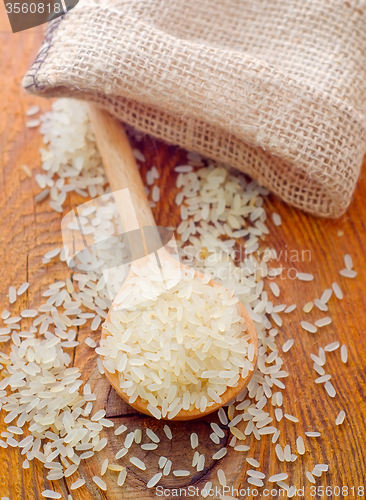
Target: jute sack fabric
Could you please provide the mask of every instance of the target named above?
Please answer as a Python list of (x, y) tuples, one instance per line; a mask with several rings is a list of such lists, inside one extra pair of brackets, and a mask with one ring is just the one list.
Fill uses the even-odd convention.
[(98, 102), (123, 121), (146, 133), (231, 165), (247, 173), (290, 204), (319, 216), (340, 217), (348, 207), (358, 179), (366, 146), (366, 0), (110, 0), (106, 2), (81, 1), (73, 10), (49, 24), (44, 42), (34, 63), (22, 82), (29, 93), (47, 96), (69, 96)]

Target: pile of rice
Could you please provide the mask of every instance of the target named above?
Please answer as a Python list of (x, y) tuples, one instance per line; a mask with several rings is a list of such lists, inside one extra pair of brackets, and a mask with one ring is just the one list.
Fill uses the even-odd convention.
[(120, 386), (132, 404), (139, 397), (148, 402), (151, 413), (158, 418), (174, 418), (182, 410), (198, 409), (202, 412), (215, 403), (221, 403), (220, 396), (230, 387), (237, 387), (240, 377), (245, 378), (254, 367), (247, 357), (250, 337), (245, 335), (246, 325), (240, 314), (238, 299), (222, 286), (213, 287), (209, 283), (210, 277), (196, 278), (192, 270), (177, 267), (172, 259), (166, 260), (160, 270), (153, 254), (148, 260), (147, 264), (140, 267), (131, 266), (135, 277), (127, 281), (121, 294), (117, 296), (109, 318), (103, 325), (107, 336), (95, 351), (104, 357), (103, 367), (111, 373), (119, 372)]
[[(143, 309), (118, 311), (105, 326), (110, 331), (118, 320), (118, 333), (124, 350), (109, 351), (113, 335), (98, 347), (101, 325), (126, 277), (125, 259), (128, 246), (118, 236), (120, 231), (116, 208), (111, 200), (100, 206), (96, 198), (108, 196), (110, 191), (88, 117), (86, 104), (62, 98), (53, 104), (52, 111), (31, 122), (39, 124), (46, 147), (41, 150), (43, 172), (35, 175), (41, 190), (35, 201), (48, 204), (60, 214), (70, 191), (88, 199), (79, 221), (88, 229), (91, 240), (98, 243), (105, 234), (111, 239), (78, 252), (76, 266), (72, 275), (66, 264), (67, 255), (62, 248), (51, 248), (42, 259), (45, 266), (57, 258), (65, 263), (63, 275), (42, 292), (45, 302), (34, 309), (20, 310), (19, 304), (30, 283), (9, 287), (9, 307), (1, 313), (0, 341), (6, 345), (5, 352), (0, 352), (0, 407), (6, 414), (4, 421), (8, 428), (1, 433), (0, 446), (18, 448), (24, 457), (23, 467), (28, 468), (31, 460), (40, 460), (48, 470), (48, 479), (55, 482), (69, 476), (72, 482), (70, 489), (86, 488), (86, 468), (79, 468), (80, 462), (100, 452), (104, 458), (99, 476), (93, 476), (93, 482), (102, 490), (107, 490), (107, 483), (101, 478), (107, 470), (116, 475), (116, 487), (123, 487), (129, 467), (146, 470), (145, 464), (133, 454), (136, 447), (148, 450), (158, 449), (160, 438), (148, 428), (147, 433), (151, 443), (141, 445), (141, 431), (121, 425), (115, 432), (116, 436), (127, 433), (113, 464), (106, 459), (109, 430), (115, 423), (105, 418), (105, 409), (93, 411), (95, 396), (89, 383), (83, 384), (78, 367), (73, 367), (73, 352), (79, 344), (78, 327), (90, 326), (90, 336), (84, 341), (90, 349), (98, 348), (105, 359), (95, 357), (99, 371), (120, 369), (129, 362), (129, 370), (123, 370), (123, 383), (129, 382), (132, 399), (143, 389), (147, 398), (153, 396), (168, 413), (188, 403), (174, 388), (174, 377), (182, 377), (171, 370), (172, 359), (181, 370), (185, 356), (185, 381), (198, 368), (199, 378), (192, 379), (190, 404), (208, 405), (218, 397), (224, 385), (233, 382), (241, 370), (251, 370), (249, 349), (244, 335), (239, 342), (239, 325), (234, 296), (246, 307), (256, 326), (259, 342), (258, 362), (249, 386), (233, 401), (218, 413), (220, 425), (213, 423), (210, 438), (217, 448), (212, 458), (219, 462), (230, 449), (246, 455), (246, 461), (257, 470), (247, 472), (249, 484), (261, 487), (267, 481), (258, 461), (250, 455), (250, 447), (242, 443), (250, 436), (272, 446), (272, 460), (292, 462), (308, 451), (307, 440), (322, 437), (318, 429), (304, 431), (297, 417), (283, 412), (284, 380), (288, 375), (280, 351), (279, 331), (284, 317), (296, 309), (296, 304), (279, 303), (281, 291), (273, 280), (284, 271), (269, 264), (277, 254), (264, 243), (269, 230), (264, 202), (267, 192), (257, 184), (193, 153), (187, 153), (187, 164), (175, 167), (177, 188), (176, 203), (180, 208), (181, 222), (177, 230), (182, 261), (198, 269), (230, 290), (225, 309), (232, 312), (223, 320), (224, 345), (221, 338), (214, 339), (209, 352), (217, 353), (221, 366), (209, 366), (211, 391), (204, 392), (203, 344), (194, 351), (176, 330), (164, 328), (169, 332), (167, 342), (158, 347), (152, 329), (145, 327), (150, 321), (157, 329), (174, 314), (182, 318), (192, 306), (190, 299), (196, 292), (188, 283), (185, 290), (185, 312), (170, 306), (174, 287), (157, 297), (149, 297)], [(163, 455), (156, 459), (156, 467), (146, 472), (146, 484), (152, 488), (165, 476), (185, 477), (198, 471), (204, 471), (205, 455), (199, 447), (199, 437), (192, 432), (192, 467), (186, 471)], [(348, 348), (335, 340), (311, 354), (316, 388), (323, 386), (326, 395), (333, 398), (338, 394), (325, 370), (327, 357), (340, 355), (341, 361), (347, 364)], [(304, 308), (304, 319), (314, 306), (319, 312), (319, 319), (313, 324), (303, 320), (302, 327), (313, 336), (330, 324), (327, 301), (343, 299), (342, 289), (335, 280), (319, 297), (310, 297)], [(160, 202), (159, 171), (153, 166), (146, 175), (146, 189), (152, 208)], [(284, 417), (298, 428), (296, 441), (290, 444), (283, 442), (277, 424)], [(280, 470), (269, 481), (286, 490), (288, 498), (295, 494), (295, 486), (285, 483), (288, 475)], [(142, 356), (150, 364), (158, 357), (166, 362), (164, 372), (149, 370), (151, 381), (140, 364)], [(329, 469), (327, 464), (315, 464), (312, 469), (305, 472), (311, 484)], [(226, 483), (225, 473), (218, 468), (217, 482), (212, 478), (205, 486), (201, 496), (209, 496), (210, 488)], [(340, 280), (355, 278), (352, 257), (345, 256), (345, 269), (340, 270)], [(135, 314), (144, 337), (130, 331), (126, 323)], [(281, 347), (285, 359), (297, 345), (289, 338)], [(341, 425), (347, 416), (340, 407), (338, 415), (334, 415), (334, 425)], [(42, 494), (46, 498), (61, 498), (61, 493), (46, 489)], [(152, 303), (158, 304), (161, 317), (150, 317)], [(308, 281), (314, 279), (310, 273), (298, 273), (298, 279)], [(278, 232), (282, 222), (278, 214), (271, 214)], [(230, 429), (231, 436), (226, 446), (222, 446), (225, 429)], [(168, 425), (164, 425), (165, 439), (175, 439)], [(146, 161), (140, 151), (134, 150), (138, 162)], [(192, 328), (187, 319), (187, 326), (181, 333), (185, 336)], [(197, 332), (197, 316), (192, 313), (193, 327)], [(80, 227), (71, 225), (70, 230), (80, 235)], [(213, 308), (222, 307), (217, 294)], [(129, 130), (137, 142), (141, 137), (137, 132)], [(28, 166), (22, 166), (27, 176), (33, 175)], [(240, 260), (237, 256), (238, 243), (243, 250)], [(206, 318), (214, 332), (213, 318)], [(202, 341), (207, 342), (206, 332), (202, 330)], [(237, 345), (245, 352), (234, 352)], [(32, 109), (32, 116), (40, 111)]]

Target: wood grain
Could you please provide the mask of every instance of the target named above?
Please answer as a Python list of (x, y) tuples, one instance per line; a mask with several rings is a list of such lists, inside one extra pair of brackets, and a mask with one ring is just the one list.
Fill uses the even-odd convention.
[(132, 203), (127, 206), (123, 198), (123, 206), (119, 208), (119, 197), (116, 197), (116, 202), (119, 209), (120, 218), (125, 232), (133, 231), (146, 226), (155, 226), (155, 221), (147, 199), (143, 183), (127, 136), (123, 125), (111, 116), (107, 111), (103, 110), (95, 105), (89, 104), (89, 114), (95, 135), (97, 144), (104, 163), (107, 175), (112, 191), (118, 191), (133, 186), (133, 189), (129, 189), (130, 198)]
[[(296, 436), (310, 430), (319, 430), (322, 434), (320, 439), (306, 438), (305, 443), (309, 453), (292, 463), (279, 464), (269, 437), (263, 437), (260, 443), (250, 437), (244, 442), (252, 447), (249, 453), (238, 453), (230, 449), (227, 457), (218, 464), (208, 458), (203, 472), (178, 480), (169, 476), (161, 483), (167, 487), (190, 484), (198, 488), (210, 480), (217, 485), (217, 468), (224, 468), (229, 484), (239, 488), (248, 488), (246, 470), (253, 468), (244, 460), (248, 456), (258, 459), (266, 476), (282, 471), (289, 472), (289, 483), (305, 489), (305, 498), (310, 498), (310, 484), (305, 478), (305, 472), (318, 463), (330, 463), (330, 471), (317, 481), (318, 486), (356, 486), (356, 495), (348, 494), (344, 498), (364, 498), (357, 494), (357, 486), (365, 485), (366, 469), (364, 446), (366, 439), (366, 335), (366, 273), (364, 264), (366, 217), (366, 180), (362, 176), (353, 202), (347, 214), (338, 221), (316, 219), (289, 207), (271, 195), (265, 202), (268, 213), (275, 211), (282, 216), (283, 225), (277, 230), (270, 224), (273, 231), (266, 241), (280, 253), (279, 264), (315, 274), (315, 282), (305, 283), (290, 279), (286, 271), (279, 282), (281, 290), (280, 301), (287, 304), (298, 303), (298, 309), (286, 316), (278, 337), (279, 346), (292, 337), (296, 343), (284, 357), (286, 370), (291, 374), (286, 381), (283, 410), (300, 418), (298, 425), (284, 419), (277, 425), (281, 432), (279, 444), (294, 443)], [(39, 191), (34, 179), (27, 178), (20, 166), (26, 163), (35, 173), (39, 168), (38, 149), (42, 141), (37, 130), (25, 128), (25, 110), (36, 102), (45, 110), (50, 106), (46, 101), (26, 96), (20, 88), (21, 79), (36, 53), (42, 38), (41, 28), (12, 35), (3, 5), (0, 6), (0, 58), (1, 64), (0, 155), (0, 258), (1, 264), (0, 309), (9, 308), (7, 294), (10, 283), (18, 286), (27, 279), (31, 285), (29, 291), (9, 309), (13, 312), (40, 304), (42, 292), (50, 281), (67, 277), (68, 270), (61, 264), (41, 265), (42, 254), (61, 243), (60, 223), (61, 216), (50, 209), (47, 200), (39, 204), (34, 203), (34, 197)], [(140, 454), (152, 467), (147, 475), (124, 461), (130, 473), (123, 490), (118, 489), (114, 473), (108, 472), (105, 477), (109, 485), (108, 493), (101, 492), (90, 479), (99, 471), (102, 460), (108, 455), (110, 459), (123, 443), (123, 438), (108, 432), (111, 442), (108, 451), (101, 453), (83, 465), (81, 471), (88, 485), (72, 493), (74, 500), (156, 498), (155, 492), (146, 489), (146, 482), (155, 470), (158, 453), (172, 458), (174, 468), (190, 468), (193, 453), (189, 443), (192, 423), (170, 423), (174, 435), (173, 442), (163, 442), (156, 451), (148, 452), (148, 458)], [(35, 461), (28, 470), (21, 469), (22, 458), (18, 450), (0, 448), (0, 497), (7, 496), (12, 500), (39, 500), (43, 490), (47, 487), (60, 491), (65, 499), (75, 478), (50, 484), (42, 467)], [(153, 213), (159, 225), (177, 225), (178, 215), (174, 206), (175, 178), (172, 167), (185, 159), (185, 152), (146, 137), (138, 145), (148, 159), (142, 171), (155, 164), (160, 172), (161, 200)], [(98, 407), (106, 407), (109, 416), (117, 425), (123, 422), (131, 428), (150, 426), (163, 438), (162, 423), (137, 414), (111, 391), (108, 382), (97, 374), (93, 352), (82, 342), (74, 351), (74, 364), (82, 368), (84, 379), (89, 379), (98, 393)], [(323, 292), (336, 280), (345, 292), (345, 300), (339, 301), (332, 297), (329, 304), (329, 314), (334, 321), (316, 334), (307, 333), (298, 325), (303, 316), (302, 306)], [(341, 364), (339, 351), (328, 354), (326, 368), (337, 391), (337, 398), (329, 398), (322, 387), (314, 384), (315, 375), (309, 355), (333, 340), (346, 344), (350, 353), (347, 365)], [(208, 417), (197, 422), (203, 452), (209, 458), (218, 447), (209, 438), (209, 424), (215, 417)], [(358, 275), (354, 281), (339, 276), (345, 252), (352, 254)], [(335, 418), (343, 407), (348, 415), (342, 427), (335, 427)], [(65, 212), (85, 200), (73, 194), (65, 207)], [(304, 251), (304, 262), (290, 262), (288, 258)], [(313, 321), (325, 315), (315, 309), (307, 316)], [(91, 332), (81, 327), (77, 335), (81, 341)], [(1, 414), (0, 429), (5, 429)], [(221, 444), (227, 441), (227, 430)], [(249, 494), (240, 498), (256, 498)]]

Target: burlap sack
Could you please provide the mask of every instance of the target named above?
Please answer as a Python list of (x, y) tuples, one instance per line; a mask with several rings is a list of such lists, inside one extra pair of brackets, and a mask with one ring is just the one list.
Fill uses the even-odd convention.
[(317, 215), (335, 217), (342, 215), (348, 206), (357, 181), (366, 147), (366, 0), (113, 0), (89, 3), (82, 0), (73, 11), (51, 23), (37, 58), (22, 83), (28, 92), (46, 96), (72, 96), (99, 102), (122, 120), (149, 134), (229, 164), (249, 174), (289, 203)]

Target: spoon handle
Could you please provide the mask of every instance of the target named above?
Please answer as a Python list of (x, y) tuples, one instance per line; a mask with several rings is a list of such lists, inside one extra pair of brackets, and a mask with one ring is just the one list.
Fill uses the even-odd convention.
[(130, 198), (124, 194), (122, 197), (115, 196), (123, 226), (125, 231), (130, 231), (138, 229), (144, 226), (155, 226), (156, 224), (150, 207), (136, 162), (132, 152), (131, 146), (127, 137), (122, 123), (118, 121), (108, 112), (93, 104), (89, 104), (89, 113), (98, 146), (112, 191), (117, 191), (128, 187)]

